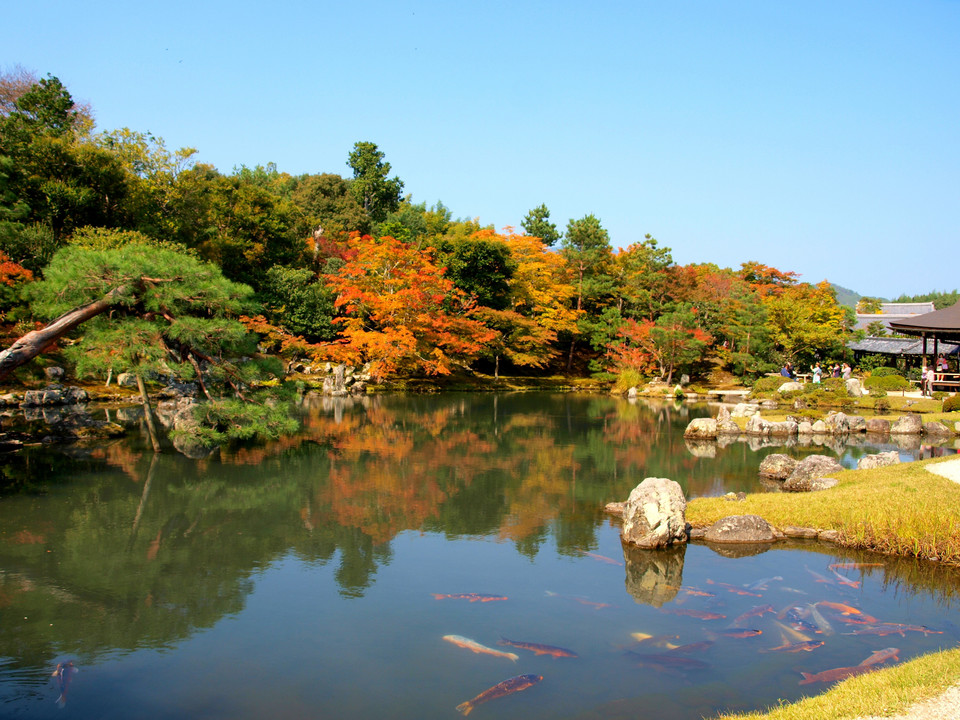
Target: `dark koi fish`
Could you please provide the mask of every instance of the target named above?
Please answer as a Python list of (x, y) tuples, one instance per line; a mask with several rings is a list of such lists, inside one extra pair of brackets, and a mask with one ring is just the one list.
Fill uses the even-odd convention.
[(891, 647), (876, 651), (870, 656), (860, 663), (861, 666), (868, 666), (885, 662), (890, 659), (899, 661), (898, 652), (899, 654), (900, 649)]
[(467, 600), (470, 602), (481, 602), (504, 601), (508, 599), (506, 596), (501, 596), (489, 594), (473, 593), (447, 594), (440, 594), (434, 593), (433, 597), (438, 600), (445, 599), (458, 599)]
[(52, 675), (56, 679), (59, 695), (56, 702), (59, 707), (64, 707), (66, 702), (67, 692), (73, 675), (78, 671), (73, 662), (69, 661), (65, 663), (58, 663)]
[(722, 630), (709, 633), (712, 636), (718, 636), (730, 638), (746, 638), (758, 636), (762, 634), (762, 630), (756, 629), (735, 629)]
[(877, 623), (862, 625), (846, 635), (872, 635), (883, 636), (893, 634), (898, 634), (904, 637), (906, 632), (920, 632), (925, 635), (930, 634), (942, 634), (943, 631), (932, 630), (924, 626), (913, 625), (894, 623)]
[(536, 655), (548, 655), (553, 657), (578, 658), (577, 654), (569, 650), (559, 647), (536, 643), (510, 640), (502, 637), (498, 644), (531, 651)]
[(682, 645), (669, 649), (668, 652), (672, 653), (685, 654), (703, 651), (714, 645), (714, 641), (710, 640), (706, 640)]
[(761, 606), (756, 606), (745, 612), (732, 621), (732, 626), (736, 627), (748, 619), (754, 617), (759, 617), (766, 613), (776, 613), (775, 609), (770, 605), (765, 605)]
[(662, 612), (678, 615), (692, 617), (703, 620), (712, 620), (725, 619), (726, 615), (710, 612), (687, 609), (669, 609), (661, 608)]
[(715, 585), (734, 594), (755, 597), (762, 597), (762, 594), (753, 592), (749, 590), (729, 584), (715, 581), (708, 579), (706, 581), (708, 584)]
[(763, 653), (770, 652), (783, 652), (792, 653), (805, 651), (809, 652), (824, 645), (824, 641), (806, 641), (790, 642), (784, 637), (781, 645), (758, 651)]
[(667, 653), (651, 654), (639, 653), (632, 651), (627, 651), (627, 655), (641, 667), (650, 667), (654, 669), (672, 672), (688, 670), (696, 670), (709, 668), (710, 664), (696, 659), (674, 654), (675, 650)]
[(456, 706), (457, 710), (466, 716), (478, 705), (482, 703), (528, 689), (542, 680), (543, 676), (530, 674), (526, 674), (513, 677), (492, 686), (475, 697)]

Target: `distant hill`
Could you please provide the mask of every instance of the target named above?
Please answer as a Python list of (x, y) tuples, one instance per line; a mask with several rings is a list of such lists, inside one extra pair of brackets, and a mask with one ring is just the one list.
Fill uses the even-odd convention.
[(846, 306), (855, 310), (858, 302), (862, 296), (854, 291), (842, 287), (835, 284), (831, 284), (836, 294), (837, 303), (842, 306)]

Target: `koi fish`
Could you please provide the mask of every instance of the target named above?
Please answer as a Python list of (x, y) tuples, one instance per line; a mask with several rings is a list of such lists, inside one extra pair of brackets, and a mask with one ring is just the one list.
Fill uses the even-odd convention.
[(746, 589), (729, 584), (720, 582), (716, 582), (710, 579), (705, 580), (708, 584), (715, 585), (729, 592), (739, 595), (744, 595), (756, 597), (762, 597), (762, 594), (756, 593)]
[(475, 697), (456, 706), (457, 710), (466, 716), (478, 705), (482, 703), (528, 689), (543, 679), (541, 675), (526, 674), (512, 677), (489, 688)]
[(715, 594), (708, 592), (689, 587), (682, 587), (677, 590), (691, 596), (700, 597), (715, 597)]
[(789, 642), (787, 638), (783, 636), (783, 641), (781, 645), (775, 647), (759, 650), (763, 653), (779, 651), (791, 653), (806, 651), (811, 651), (824, 645), (824, 641), (809, 641)]
[(675, 649), (681, 646), (672, 643), (671, 640), (679, 639), (679, 635), (665, 635), (653, 636), (649, 634), (640, 632), (630, 634), (637, 642), (657, 647), (663, 647), (669, 649)]
[(855, 676), (873, 670), (874, 666), (892, 658), (898, 659), (899, 648), (887, 648), (875, 652), (859, 664), (854, 666), (836, 668), (818, 673), (812, 674), (801, 672), (802, 678), (798, 684), (802, 685), (820, 682), (831, 682)]
[(810, 617), (813, 621), (817, 628), (817, 632), (828, 636), (834, 634), (834, 629), (830, 624), (817, 609), (815, 605), (811, 604), (808, 607)]
[(515, 662), (519, 659), (518, 655), (497, 650), (483, 645), (471, 639), (458, 635), (445, 635), (442, 639), (452, 643), (458, 647), (470, 650), (475, 653), (491, 655), (491, 656), (507, 658)]
[(692, 617), (703, 620), (712, 620), (725, 619), (726, 615), (710, 612), (679, 608), (675, 609), (669, 609), (661, 608), (661, 612)]
[(673, 647), (667, 651), (671, 653), (685, 654), (695, 652), (703, 651), (714, 645), (714, 641), (710, 640), (706, 640)]
[(894, 623), (877, 623), (863, 625), (846, 635), (872, 635), (883, 636), (891, 634), (898, 634), (904, 637), (906, 632), (920, 632), (925, 635), (930, 634), (942, 634), (943, 631), (932, 630), (924, 626)]
[(743, 587), (752, 591), (767, 590), (769, 583), (776, 581), (781, 581), (783, 580), (782, 576), (773, 576), (775, 577), (765, 578), (748, 584), (744, 584)]
[(791, 638), (796, 642), (811, 642), (812, 638), (795, 628), (783, 624), (778, 621), (774, 621), (774, 624), (780, 629), (785, 642), (787, 637)]
[(804, 565), (807, 572), (813, 576), (815, 580), (815, 582), (827, 584), (834, 584), (834, 581), (831, 580), (823, 575), (812, 570), (808, 566)]
[(831, 571), (838, 580), (839, 584), (847, 586), (854, 588), (859, 588), (861, 584), (861, 581), (856, 581), (852, 580), (841, 574), (836, 570), (831, 568)]
[(762, 606), (756, 606), (745, 612), (736, 618), (735, 618), (731, 625), (735, 627), (749, 618), (755, 617), (759, 617), (766, 613), (775, 613), (774, 608), (770, 605), (764, 605)]
[(623, 563), (609, 557), (599, 554), (585, 551), (583, 554), (586, 556), (604, 563), (619, 566), (623, 566)]
[(756, 629), (727, 629), (708, 633), (709, 636), (718, 636), (737, 639), (744, 638), (755, 637), (762, 634), (762, 630)]
[(862, 611), (852, 606), (841, 603), (823, 600), (813, 604), (816, 605), (826, 607), (837, 611), (844, 615), (861, 615)]
[(710, 668), (710, 664), (696, 659), (668, 653), (650, 654), (627, 651), (627, 655), (641, 667), (649, 667), (660, 670), (672, 671)]
[(502, 596), (489, 594), (475, 593), (443, 594), (434, 593), (433, 597), (438, 600), (445, 599), (458, 599), (467, 600), (470, 602), (481, 602), (504, 601), (508, 599), (506, 596)]
[(56, 703), (58, 707), (64, 707), (66, 702), (67, 693), (72, 677), (78, 670), (72, 661), (64, 663), (58, 663), (51, 677), (56, 678), (59, 694)]
[(569, 650), (559, 647), (537, 643), (516, 641), (501, 637), (501, 639), (498, 644), (531, 651), (536, 655), (548, 655), (554, 657), (578, 658), (577, 654)]
[(860, 663), (861, 666), (868, 666), (885, 662), (889, 659), (891, 659), (899, 661), (898, 653), (900, 649), (891, 647), (875, 651), (872, 655)]

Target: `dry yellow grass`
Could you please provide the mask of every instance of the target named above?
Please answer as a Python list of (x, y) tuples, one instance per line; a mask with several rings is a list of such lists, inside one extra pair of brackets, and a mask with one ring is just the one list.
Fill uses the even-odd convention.
[(960, 565), (960, 485), (926, 470), (926, 465), (944, 461), (938, 458), (868, 470), (848, 470), (834, 475), (840, 483), (832, 489), (813, 493), (769, 493), (751, 494), (733, 510), (729, 501), (722, 498), (699, 498), (691, 501), (687, 508), (687, 520), (696, 527), (707, 526), (730, 514), (757, 514), (778, 528), (793, 526), (838, 531), (845, 545), (906, 556), (935, 558), (945, 563)]

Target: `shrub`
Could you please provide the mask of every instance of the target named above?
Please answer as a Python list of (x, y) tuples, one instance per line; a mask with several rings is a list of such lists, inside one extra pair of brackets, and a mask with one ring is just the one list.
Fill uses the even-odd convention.
[(789, 381), (787, 378), (780, 376), (770, 376), (759, 378), (753, 383), (753, 393), (775, 391), (783, 384)]
[(885, 391), (908, 390), (911, 386), (907, 379), (899, 375), (892, 375), (878, 376), (872, 375), (863, 381), (863, 386), (869, 390), (877, 389)]
[(944, 399), (942, 407), (943, 412), (952, 412), (960, 409), (960, 394), (956, 394)]
[(883, 377), (893, 375), (899, 375), (900, 371), (894, 367), (885, 366), (881, 366), (873, 369), (871, 373), (871, 377)]
[(877, 398), (874, 403), (874, 407), (875, 411), (879, 414), (883, 414), (889, 411), (890, 407), (890, 401), (885, 396)]

